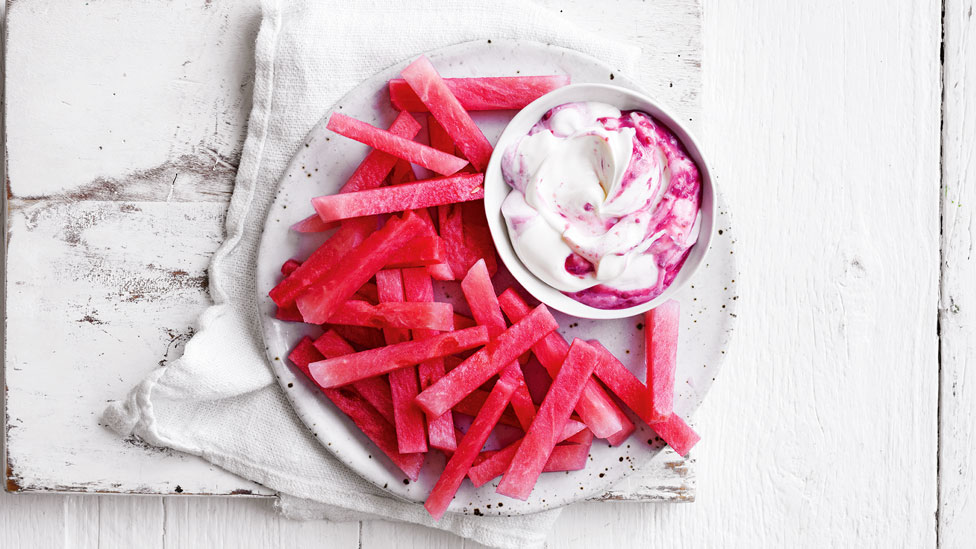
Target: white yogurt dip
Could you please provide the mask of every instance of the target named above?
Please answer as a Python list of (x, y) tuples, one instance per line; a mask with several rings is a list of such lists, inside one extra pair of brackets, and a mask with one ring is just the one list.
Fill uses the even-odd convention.
[(501, 165), (503, 177), (512, 188), (501, 207), (516, 254), (531, 272), (548, 284), (579, 301), (598, 308), (611, 309), (630, 307), (653, 299), (671, 283), (697, 239), (701, 190), (700, 172), (673, 133), (641, 111), (624, 112), (606, 103), (567, 103), (550, 110), (531, 130), (504, 153)]

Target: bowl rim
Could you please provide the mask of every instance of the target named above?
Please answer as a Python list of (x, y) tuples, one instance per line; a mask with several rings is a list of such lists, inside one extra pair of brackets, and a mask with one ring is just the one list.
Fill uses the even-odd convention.
[[(485, 173), (484, 189), (484, 203), (490, 231), (500, 258), (512, 275), (531, 296), (548, 306), (572, 316), (594, 319), (612, 319), (629, 317), (643, 313), (674, 297), (688, 282), (704, 263), (713, 237), (716, 212), (715, 187), (710, 168), (698, 142), (690, 130), (681, 123), (676, 116), (658, 101), (637, 90), (608, 84), (580, 83), (565, 86), (544, 94), (516, 113), (506, 126), (496, 144)], [(701, 177), (702, 191), (699, 236), (673, 281), (660, 295), (645, 303), (623, 309), (601, 309), (581, 303), (545, 283), (526, 267), (516, 254), (500, 206), (511, 190), (501, 174), (501, 157), (514, 140), (527, 134), (529, 130), (548, 110), (562, 104), (579, 101), (602, 101), (624, 110), (637, 110), (647, 113), (674, 133), (698, 168)]]

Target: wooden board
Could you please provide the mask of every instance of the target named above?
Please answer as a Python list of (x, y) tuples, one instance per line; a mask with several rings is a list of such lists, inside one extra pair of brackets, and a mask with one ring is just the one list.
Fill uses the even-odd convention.
[[(207, 4), (187, 0), (165, 5), (139, 1), (121, 15), (113, 2), (64, 6), (51, 0), (11, 3), (7, 24), (7, 167), (8, 229), (6, 342), (7, 490), (163, 494), (272, 494), (269, 490), (217, 469), (201, 459), (145, 446), (135, 439), (121, 440), (96, 422), (107, 400), (117, 399), (155, 367), (180, 354), (199, 312), (208, 304), (206, 266), (222, 238), (223, 216), (232, 188), (250, 105), (253, 47), (258, 21), (257, 3)], [(671, 2), (640, 13), (645, 25), (626, 30), (656, 55), (643, 57), (637, 74), (670, 74), (669, 80), (641, 79), (648, 88), (697, 125), (700, 77), (700, 14), (696, 2)], [(671, 452), (602, 498), (635, 501), (688, 501), (694, 499), (694, 466)], [(621, 17), (631, 11), (622, 6), (586, 21), (589, 26), (617, 31)], [(571, 17), (588, 18), (581, 1), (561, 8)]]

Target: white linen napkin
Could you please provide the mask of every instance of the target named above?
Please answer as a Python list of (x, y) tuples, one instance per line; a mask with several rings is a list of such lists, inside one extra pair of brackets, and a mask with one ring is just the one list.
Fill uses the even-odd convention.
[(266, 0), (257, 41), (253, 106), (235, 188), (226, 218), (226, 240), (216, 252), (210, 266), (210, 291), (214, 304), (200, 317), (198, 329), (182, 356), (154, 372), (121, 401), (110, 404), (102, 419), (121, 435), (136, 434), (148, 443), (198, 455), (217, 465), (282, 493), (279, 508), (289, 517), (305, 519), (357, 520), (376, 519), (399, 520), (437, 527), (494, 547), (541, 547), (559, 511), (512, 517), (475, 517), (449, 513), (435, 524), (420, 505), (395, 499), (346, 468), (321, 446), (295, 415), (275, 381), (266, 359), (256, 306), (255, 263), (262, 228), (284, 168), (308, 132), (342, 95), (366, 78), (388, 66), (434, 48), (481, 38), (524, 38), (564, 46), (596, 56), (625, 72), (632, 70), (640, 49), (615, 42), (562, 21), (559, 15), (522, 0), (427, 0), (407, 3), (395, 2), (287, 1)]

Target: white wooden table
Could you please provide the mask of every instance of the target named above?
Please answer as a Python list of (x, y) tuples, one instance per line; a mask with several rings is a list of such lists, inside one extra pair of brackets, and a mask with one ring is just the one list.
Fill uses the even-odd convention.
[[(976, 45), (971, 44), (973, 0), (946, 0), (944, 22), (941, 1), (723, 2), (704, 1), (703, 137), (733, 212), (741, 274), (738, 334), (724, 371), (695, 420), (704, 440), (698, 447), (697, 503), (684, 505), (587, 503), (565, 510), (550, 539), (550, 546), (689, 547), (736, 546), (971, 546), (976, 538), (973, 456), (976, 451), (976, 390), (966, 375), (976, 321), (976, 264), (972, 257), (976, 122)], [(246, 498), (0, 494), (0, 547), (184, 547), (207, 546), (454, 547), (462, 543), (454, 536), (417, 527), (379, 522), (340, 524), (291, 522), (272, 513), (269, 500)], [(186, 142), (189, 147), (210, 145), (213, 164), (189, 165), (183, 159), (200, 151), (155, 149), (159, 144), (138, 139), (155, 131), (154, 124), (197, 119), (199, 104), (168, 105), (177, 112), (132, 119), (133, 133), (91, 145), (90, 155), (106, 154), (101, 166), (124, 173), (129, 149), (178, 165), (180, 176), (160, 191), (151, 172), (125, 192), (162, 203), (212, 196), (216, 205), (230, 189), (234, 144), (224, 141), (241, 129), (214, 122), (206, 143)], [(158, 265), (159, 276), (119, 287), (134, 315), (147, 295), (167, 295), (174, 303), (171, 322), (191, 325), (183, 309), (195, 307), (208, 247), (200, 241), (195, 272)], [(171, 42), (155, 44), (153, 32), (121, 25), (90, 29), (92, 40), (128, 39), (157, 53), (154, 64), (188, 60), (216, 72), (235, 69), (208, 65), (208, 53), (195, 48), (201, 38), (173, 32)], [(71, 139), (71, 127), (107, 113), (95, 108), (109, 101), (148, 101), (119, 89), (88, 89), (91, 104), (52, 106), (51, 117), (36, 121)], [(587, 2), (548, 0), (550, 6), (583, 23), (597, 24), (638, 42), (650, 26), (632, 24)], [(127, 470), (105, 456), (104, 474), (125, 483), (152, 478), (152, 486), (165, 486), (184, 465), (182, 456), (165, 454), (156, 470)], [(52, 151), (39, 152), (35, 170), (91, 182), (100, 175), (71, 169), (85, 164)], [(660, 6), (695, 5), (681, 0), (659, 0), (614, 8), (642, 10), (636, 20), (647, 21)], [(233, 485), (216, 470), (200, 476), (194, 490)], [(139, 342), (125, 347), (124, 360), (145, 360), (153, 355)], [(195, 87), (207, 101), (207, 81), (158, 81), (158, 85)], [(99, 326), (98, 303), (87, 311), (71, 311), (86, 325)], [(200, 214), (200, 227), (219, 227), (220, 210)], [(248, 28), (214, 25), (208, 32), (237, 36)], [(104, 61), (105, 72), (130, 53), (124, 47)], [(132, 78), (151, 79), (160, 72), (148, 65)], [(196, 135), (200, 126), (169, 128), (178, 135)], [(102, 180), (94, 195), (115, 192), (110, 180)], [(83, 351), (111, 345), (112, 331)], [(171, 353), (178, 352), (183, 333), (172, 333)], [(696, 94), (697, 87), (675, 81), (677, 89)], [(119, 357), (107, 357), (99, 366), (112, 369)], [(159, 24), (179, 28), (179, 15)], [(227, 9), (201, 1), (199, 10)], [(57, 35), (35, 47), (54, 47)], [(52, 452), (67, 441), (50, 440)], [(223, 106), (232, 115), (240, 105)]]

